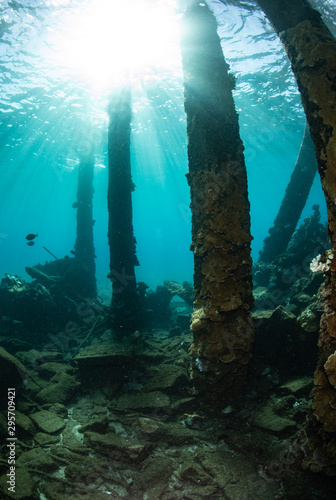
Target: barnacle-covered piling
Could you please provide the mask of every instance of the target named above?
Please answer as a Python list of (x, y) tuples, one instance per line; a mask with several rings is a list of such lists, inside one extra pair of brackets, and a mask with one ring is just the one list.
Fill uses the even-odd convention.
[(192, 250), (194, 254), (194, 310), (190, 327), (194, 337), (190, 351), (192, 358), (192, 376), (201, 393), (216, 405), (223, 402), (223, 392), (227, 396), (240, 390), (245, 381), (246, 367), (249, 360), (253, 332), (248, 311), (253, 303), (252, 290), (250, 246), (251, 238), (247, 181), (242, 142), (239, 133), (238, 119), (232, 95), (235, 79), (229, 72), (222, 52), (215, 19), (209, 8), (203, 3), (193, 2), (184, 15), (181, 47), (184, 75), (185, 106), (187, 122), (189, 171), (187, 177), (191, 193), (192, 231)]
[(319, 354), (315, 377), (314, 401), (309, 421), (305, 428), (307, 435), (307, 457), (304, 463), (306, 467), (318, 472), (322, 471), (330, 475), (336, 475), (336, 385), (335, 381), (336, 361), (336, 188), (336, 177), (335, 173), (336, 153), (336, 41), (323, 22), (319, 13), (305, 0), (298, 0), (294, 3), (290, 0), (258, 0), (259, 4), (265, 12), (285, 46), (301, 95), (303, 105), (316, 151), (319, 172), (328, 210), (328, 232), (332, 249), (319, 262), (315, 262), (313, 266), (321, 264), (326, 277), (322, 295), (324, 299), (324, 313), (320, 322)]

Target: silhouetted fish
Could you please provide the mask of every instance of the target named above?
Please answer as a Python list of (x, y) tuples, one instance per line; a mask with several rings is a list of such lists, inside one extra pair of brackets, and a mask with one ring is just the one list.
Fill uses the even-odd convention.
[(74, 202), (72, 205), (73, 208), (78, 208), (79, 203), (78, 202)]
[(70, 253), (73, 255), (77, 254), (76, 253), (76, 251), (74, 250), (70, 250)]
[(38, 233), (34, 234), (31, 233), (27, 235), (26, 238), (26, 239), (30, 241), (36, 238), (37, 236), (38, 238)]
[(26, 245), (30, 246), (33, 246), (34, 245), (34, 241), (30, 241), (26, 243), (28, 244)]

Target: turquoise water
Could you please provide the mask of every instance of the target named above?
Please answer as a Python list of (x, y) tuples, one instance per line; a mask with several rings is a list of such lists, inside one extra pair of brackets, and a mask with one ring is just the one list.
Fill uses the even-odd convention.
[[(0, 47), (1, 76), (0, 115), (0, 195), (1, 203), (0, 226), (0, 275), (9, 272), (28, 279), (24, 268), (50, 259), (43, 246), (60, 258), (69, 255), (76, 238), (75, 211), (71, 206), (76, 198), (78, 157), (75, 152), (92, 147), (96, 157), (94, 188), (94, 231), (99, 294), (108, 301), (111, 285), (106, 276), (109, 270), (109, 253), (107, 239), (107, 113), (108, 91), (91, 87), (90, 79), (54, 60), (53, 47), (68, 15), (80, 12), (86, 2), (53, 0), (42, 2), (29, 0), (24, 2), (1, 1), (0, 10), (2, 17)], [(281, 44), (262, 14), (246, 1), (246, 9), (210, 1), (217, 16), (225, 57), (238, 81), (234, 96), (240, 122), (240, 131), (245, 147), (253, 237), (252, 254), (255, 261), (277, 212), (297, 157), (303, 135), (305, 120), (294, 78)], [(134, 228), (140, 265), (136, 270), (137, 279), (155, 287), (167, 279), (177, 281), (192, 280), (193, 262), (190, 250), (191, 230), (189, 203), (189, 190), (185, 177), (187, 170), (186, 136), (181, 63), (177, 52), (176, 64), (172, 68), (154, 71), (135, 79), (133, 90), (132, 171), (136, 189), (133, 195)], [(313, 203), (321, 205), (322, 220), (326, 221), (325, 204), (318, 177), (302, 217), (311, 215)], [(331, 2), (319, 0), (314, 3), (329, 17), (336, 10)], [(32, 232), (40, 234), (33, 247), (26, 246), (25, 235)]]
[[(226, 283), (226, 272), (215, 277), (216, 263), (205, 263), (209, 270), (190, 326), (193, 303), (193, 286), (168, 283), (152, 293), (139, 284), (136, 295), (129, 284), (134, 277), (113, 265), (114, 297), (112, 309), (109, 265), (107, 193), (108, 187), (108, 105), (115, 91), (129, 83), (132, 91), (131, 159), (133, 180), (133, 219), (139, 263), (135, 277), (154, 289), (166, 280), (192, 282), (190, 194), (185, 175), (188, 171), (186, 123), (179, 37), (180, 14), (171, 0), (0, 0), (0, 279), (6, 273), (0, 288), (0, 411), (1, 452), (0, 498), (80, 499), (97, 500), (108, 498), (145, 499), (201, 498), (247, 500), (335, 498), (334, 433), (322, 430), (332, 424), (332, 354), (318, 347), (319, 331), (325, 339), (323, 305), (329, 319), (328, 288), (320, 295), (323, 273), (309, 271), (313, 257), (328, 248), (316, 205), (320, 205), (321, 222), (326, 223), (326, 208), (318, 174), (301, 219), (307, 218), (288, 249), (270, 263), (262, 262), (253, 268), (254, 304), (251, 320), (255, 333), (248, 366), (251, 327), (236, 295), (240, 289), (228, 281), (227, 295), (218, 287), (225, 302), (215, 309), (203, 294), (216, 289), (215, 279)], [(305, 118), (295, 80), (283, 47), (253, 0), (211, 0), (226, 59), (237, 80), (234, 96), (245, 151), (252, 227), (252, 254), (254, 263), (277, 213), (298, 155), (305, 127)], [(79, 159), (95, 157), (93, 210), (98, 298), (91, 298), (93, 288), (80, 259), (64, 259), (74, 255)], [(335, 35), (336, 0), (312, 0)], [(330, 251), (310, 269), (329, 271)], [(30, 282), (26, 267), (36, 279), (27, 287), (12, 273)], [(319, 386), (312, 410), (314, 373)], [(12, 496), (7, 476), (18, 488)], [(237, 273), (244, 279), (244, 260)], [(205, 323), (203, 312), (211, 305)]]

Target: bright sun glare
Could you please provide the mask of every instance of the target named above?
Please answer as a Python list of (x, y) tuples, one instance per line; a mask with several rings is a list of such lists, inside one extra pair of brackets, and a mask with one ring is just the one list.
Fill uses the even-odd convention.
[(179, 24), (173, 0), (90, 0), (84, 2), (83, 6), (62, 20), (63, 26), (61, 32), (58, 32), (53, 44), (55, 50), (54, 55), (56, 64), (85, 79), (91, 86), (104, 90), (119, 86), (128, 81), (136, 84), (147, 78), (152, 78), (163, 72), (173, 71), (180, 66), (179, 43)]

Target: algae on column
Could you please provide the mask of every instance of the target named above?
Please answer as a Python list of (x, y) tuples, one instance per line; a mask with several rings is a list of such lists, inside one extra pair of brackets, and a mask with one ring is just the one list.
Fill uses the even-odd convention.
[(192, 358), (192, 376), (201, 393), (214, 404), (223, 404), (223, 392), (228, 397), (240, 391), (245, 382), (253, 334), (249, 311), (253, 303), (251, 270), (252, 264), (250, 253), (250, 208), (248, 199), (246, 171), (243, 152), (243, 146), (239, 133), (238, 116), (235, 109), (232, 93), (236, 80), (228, 71), (229, 67), (224, 58), (214, 16), (205, 3), (192, 2), (183, 15), (181, 47), (184, 77), (185, 108), (187, 123), (189, 172), (187, 176), (191, 194), (192, 228), (192, 250), (194, 254), (194, 310), (191, 322), (191, 330), (194, 336), (190, 351)]

